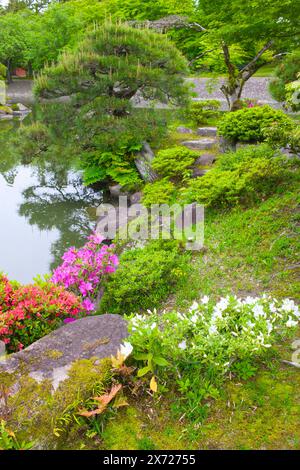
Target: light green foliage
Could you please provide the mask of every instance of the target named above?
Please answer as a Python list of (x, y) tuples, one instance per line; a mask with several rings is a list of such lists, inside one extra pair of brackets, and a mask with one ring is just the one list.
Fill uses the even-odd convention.
[(137, 248), (124, 252), (120, 257), (120, 264), (117, 270), (106, 283), (104, 295), (101, 302), (100, 308), (102, 313), (116, 313), (121, 314), (134, 312), (151, 308), (158, 307), (161, 301), (167, 297), (176, 287), (180, 280), (187, 275), (189, 254), (185, 253), (181, 253), (177, 242), (173, 241), (151, 241), (143, 248)]
[(176, 189), (174, 183), (168, 180), (168, 178), (164, 178), (164, 179), (156, 181), (152, 183), (148, 183), (144, 186), (142, 199), (142, 203), (147, 207), (149, 207), (153, 204), (162, 204), (169, 203), (175, 195)]
[(267, 128), (275, 123), (288, 125), (290, 123), (292, 128), (293, 121), (282, 111), (273, 109), (268, 105), (264, 106), (255, 106), (251, 108), (244, 108), (234, 112), (226, 113), (220, 122), (219, 125), (218, 131), (220, 135), (235, 142), (240, 141), (248, 142), (259, 141), (264, 141), (264, 129)]
[(252, 204), (275, 192), (280, 184), (284, 183), (287, 185), (290, 179), (294, 177), (293, 171), (290, 169), (290, 165), (284, 158), (276, 157), (276, 152), (264, 144), (259, 147), (250, 146), (244, 149), (242, 148), (235, 153), (230, 153), (220, 156), (216, 163), (210, 171), (200, 178), (191, 179), (186, 188), (182, 189), (182, 199), (186, 202), (197, 202), (207, 206), (222, 207), (230, 205), (243, 204)]
[(278, 101), (284, 102), (286, 99), (286, 85), (296, 80), (298, 74), (300, 70), (300, 51), (296, 50), (284, 56), (280, 63), (276, 68), (274, 72), (275, 78), (270, 82), (269, 89), (273, 97)]
[(6, 78), (6, 73), (7, 69), (5, 65), (0, 63), (0, 80), (5, 80)]
[(193, 151), (183, 146), (175, 146), (175, 147), (164, 149), (159, 151), (154, 158), (152, 162), (152, 168), (159, 174), (163, 176), (172, 177), (182, 177), (187, 174), (187, 170), (194, 162), (199, 155), (199, 152)]
[(4, 420), (0, 420), (0, 450), (27, 450), (33, 447), (33, 443), (25, 442), (20, 442), (14, 432), (6, 427), (6, 423)]
[(187, 117), (191, 119), (196, 125), (207, 124), (211, 118), (216, 118), (220, 115), (219, 111), (220, 107), (220, 101), (216, 100), (201, 100), (199, 101), (193, 101), (190, 106), (188, 112)]

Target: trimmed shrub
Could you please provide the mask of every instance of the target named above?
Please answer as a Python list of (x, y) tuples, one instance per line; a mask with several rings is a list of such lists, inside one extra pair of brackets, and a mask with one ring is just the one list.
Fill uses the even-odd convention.
[(180, 252), (178, 243), (175, 241), (156, 241), (152, 241), (143, 248), (137, 248), (124, 252), (120, 257), (120, 265), (116, 272), (110, 277), (105, 285), (105, 291), (100, 306), (100, 313), (112, 313), (125, 314), (158, 307), (161, 301), (167, 297), (174, 289), (179, 280), (187, 273), (189, 254)]
[(209, 120), (209, 119), (218, 117), (220, 114), (220, 100), (202, 100), (200, 101), (193, 101), (190, 106), (188, 110), (188, 118), (192, 120), (195, 124), (199, 125), (202, 124), (206, 124)]
[(293, 125), (293, 122), (283, 111), (274, 109), (268, 105), (263, 106), (257, 106), (250, 108), (244, 108), (234, 112), (226, 113), (219, 124), (218, 131), (220, 135), (234, 142), (240, 141), (249, 142), (260, 142), (264, 140), (264, 130), (275, 123), (278, 124)]
[(147, 183), (144, 188), (143, 193), (142, 202), (146, 207), (150, 207), (153, 204), (161, 204), (168, 203), (174, 196), (176, 189), (174, 184), (166, 178), (156, 181), (152, 183)]
[(257, 201), (275, 191), (280, 183), (293, 176), (289, 163), (283, 157), (278, 157), (276, 152), (264, 144), (260, 147), (254, 146), (240, 149), (235, 153), (230, 153), (220, 156), (215, 165), (211, 170), (202, 177), (191, 180), (186, 188), (182, 190), (182, 195), (184, 202), (197, 202), (206, 206), (220, 207), (239, 204), (249, 204)]
[(155, 157), (152, 162), (152, 166), (155, 171), (161, 175), (170, 177), (175, 176), (182, 176), (187, 172), (187, 168), (191, 166), (199, 155), (199, 152), (194, 151), (187, 148), (183, 146), (176, 146), (174, 147), (165, 149), (159, 151)]

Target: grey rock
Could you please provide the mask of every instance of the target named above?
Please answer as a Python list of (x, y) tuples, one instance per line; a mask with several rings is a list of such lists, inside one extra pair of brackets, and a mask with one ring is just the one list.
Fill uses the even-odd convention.
[(215, 127), (202, 127), (197, 129), (197, 134), (201, 136), (216, 136), (217, 134), (217, 128)]
[(205, 175), (209, 170), (205, 169), (194, 168), (193, 171), (192, 178), (200, 177)]
[(154, 157), (154, 154), (148, 143), (145, 142), (142, 149), (137, 155), (135, 159), (135, 164), (143, 180), (147, 182), (152, 182), (156, 180), (158, 176), (152, 168), (151, 163)]
[(177, 126), (177, 132), (183, 134), (193, 134), (193, 130), (183, 126), (179, 126), (178, 128)]
[(109, 190), (112, 197), (118, 197), (122, 195), (123, 196), (128, 194), (127, 192), (123, 190), (123, 188), (120, 184), (116, 184), (116, 185), (109, 186)]
[(192, 150), (209, 150), (213, 148), (217, 143), (217, 139), (213, 138), (204, 138), (206, 139), (195, 140), (185, 141), (181, 144)]
[(140, 202), (142, 196), (142, 192), (141, 191), (133, 193), (130, 197), (130, 200), (131, 204), (135, 204)]
[(51, 380), (54, 391), (60, 382), (67, 378), (67, 373), (73, 362), (80, 359), (89, 359), (93, 357), (104, 358), (109, 357), (116, 354), (122, 342), (128, 335), (126, 322), (120, 315), (106, 314), (105, 315), (89, 316), (63, 326), (37, 341), (22, 351), (10, 355), (0, 360), (0, 372), (17, 373), (29, 375), (40, 382), (47, 378)]
[(214, 154), (206, 153), (204, 154), (203, 154), (199, 157), (197, 159), (194, 164), (195, 165), (211, 165), (215, 162), (216, 158), (216, 157)]
[(219, 148), (221, 153), (231, 152), (235, 152), (236, 150), (236, 143), (229, 140), (221, 136), (219, 139)]

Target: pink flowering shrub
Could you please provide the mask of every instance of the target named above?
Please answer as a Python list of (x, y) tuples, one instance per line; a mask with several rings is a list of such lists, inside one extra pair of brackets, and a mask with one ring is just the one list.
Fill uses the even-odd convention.
[(76, 295), (80, 295), (83, 299), (82, 304), (87, 313), (93, 311), (95, 307), (95, 302), (101, 281), (104, 275), (112, 273), (115, 271), (118, 264), (118, 257), (113, 252), (113, 245), (109, 246), (102, 243), (103, 237), (95, 233), (88, 237), (88, 242), (82, 248), (78, 249), (72, 247), (62, 256), (63, 262), (53, 273), (52, 282), (63, 285), (67, 289), (72, 290)]
[(25, 286), (10, 282), (4, 275), (0, 274), (0, 340), (6, 344), (8, 352), (14, 352), (20, 350), (49, 333), (60, 325), (64, 319), (75, 319), (83, 312), (83, 308), (79, 298), (74, 295), (61, 286), (57, 286), (52, 283), (46, 282)]

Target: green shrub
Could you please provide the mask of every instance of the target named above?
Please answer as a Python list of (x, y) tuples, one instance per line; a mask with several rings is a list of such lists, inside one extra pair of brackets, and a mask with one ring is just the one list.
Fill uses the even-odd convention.
[(174, 147), (165, 149), (159, 151), (153, 160), (152, 165), (153, 169), (162, 176), (166, 176), (170, 177), (175, 176), (183, 176), (186, 172), (187, 168), (191, 166), (199, 155), (199, 152), (194, 151), (187, 148), (183, 146), (176, 146)]
[(289, 169), (289, 164), (284, 158), (278, 157), (276, 151), (271, 149), (265, 144), (259, 147), (253, 146), (239, 149), (236, 153), (230, 153), (220, 156), (213, 168), (201, 178), (192, 179), (187, 187), (182, 191), (182, 195), (184, 202), (197, 202), (207, 206), (220, 207), (228, 205), (243, 204), (253, 203), (274, 192), (279, 184), (287, 178), (292, 177), (292, 173)]
[(274, 109), (268, 105), (263, 106), (257, 106), (250, 108), (244, 108), (234, 112), (226, 113), (219, 124), (218, 130), (220, 135), (230, 140), (235, 141), (253, 142), (257, 141), (260, 142), (264, 140), (264, 129), (271, 126), (275, 123), (288, 125), (290, 123), (291, 127), (293, 122), (283, 111)]
[(178, 282), (185, 274), (187, 270), (189, 255), (186, 253), (180, 253), (177, 241), (161, 241), (152, 241), (143, 248), (137, 248), (124, 252), (120, 257), (120, 263), (116, 272), (110, 277), (105, 286), (105, 290), (100, 307), (101, 314), (106, 312), (122, 314), (134, 312), (158, 307), (161, 301), (167, 297), (173, 290)]
[(153, 204), (162, 204), (170, 202), (174, 195), (176, 190), (175, 186), (172, 182), (167, 179), (169, 178), (163, 178), (165, 179), (155, 181), (155, 182), (146, 184), (143, 191), (142, 203), (147, 207), (149, 207)]
[(291, 151), (296, 154), (300, 154), (300, 128), (296, 124), (291, 128), (289, 124), (288, 125), (282, 124), (275, 124), (265, 130), (264, 133), (266, 141), (275, 148), (280, 148), (282, 147), (286, 148), (290, 148)]
[(285, 87), (288, 83), (292, 82), (297, 79), (297, 74), (300, 70), (300, 50), (289, 54), (287, 54), (284, 59), (277, 67), (274, 73), (275, 77), (270, 83), (269, 88), (270, 92), (274, 99), (278, 101), (285, 101), (286, 97), (286, 91)]
[(192, 120), (196, 125), (204, 124), (208, 123), (210, 119), (218, 117), (220, 114), (220, 100), (202, 100), (200, 101), (193, 101), (190, 106), (188, 110), (188, 118)]

